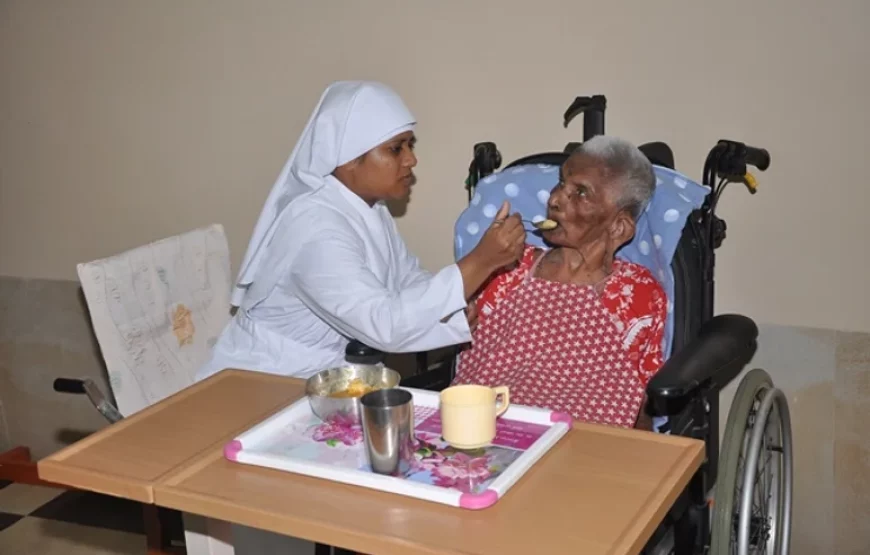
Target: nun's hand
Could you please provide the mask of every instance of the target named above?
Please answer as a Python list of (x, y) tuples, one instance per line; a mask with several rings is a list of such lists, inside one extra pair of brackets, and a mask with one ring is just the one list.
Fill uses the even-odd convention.
[(462, 276), (465, 299), (470, 300), (479, 290), (492, 274), (519, 261), (524, 250), (526, 233), (519, 215), (509, 215), (510, 203), (504, 202), (491, 225), (487, 230), (475, 248), (463, 258), (456, 263)]
[(481, 253), (490, 261), (492, 272), (511, 265), (520, 259), (524, 250), (526, 233), (519, 214), (509, 215), (510, 207), (509, 203), (505, 201), (496, 215), (491, 225), (485, 233), (475, 250), (480, 249)]

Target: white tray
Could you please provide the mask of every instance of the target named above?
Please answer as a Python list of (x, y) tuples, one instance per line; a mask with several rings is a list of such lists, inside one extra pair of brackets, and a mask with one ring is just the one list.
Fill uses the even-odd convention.
[(512, 405), (498, 421), (496, 438), (491, 446), (477, 451), (459, 452), (446, 445), (440, 437), (439, 395), (433, 392), (403, 387), (412, 394), (415, 410), (415, 433), (418, 443), (412, 470), (399, 477), (376, 474), (370, 468), (360, 428), (344, 425), (340, 422), (324, 423), (312, 413), (307, 397), (301, 399), (238, 436), (224, 447), (226, 459), (240, 463), (271, 468), (412, 497), (468, 509), (482, 509), (494, 505), (570, 428), (572, 420), (569, 415), (536, 408)]

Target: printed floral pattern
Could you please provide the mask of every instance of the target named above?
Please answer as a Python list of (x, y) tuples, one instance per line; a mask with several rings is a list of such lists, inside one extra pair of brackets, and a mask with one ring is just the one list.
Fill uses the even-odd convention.
[(347, 446), (352, 446), (361, 443), (363, 439), (363, 434), (362, 427), (354, 422), (352, 418), (344, 415), (336, 415), (329, 420), (318, 425), (313, 429), (312, 438), (318, 442), (323, 442), (331, 447), (335, 447), (340, 443)]
[(427, 472), (431, 475), (434, 485), (455, 489), (467, 493), (476, 491), (478, 486), (501, 473), (506, 465), (501, 466), (493, 463), (494, 456), (485, 449), (468, 452), (458, 451), (448, 446), (440, 447), (434, 442), (430, 443), (418, 438), (419, 446), (414, 455), (411, 474), (417, 472)]
[[(464, 493), (481, 493), (515, 461), (521, 456), (525, 449), (495, 445), (471, 451), (460, 451), (449, 446), (440, 436), (440, 419), (436, 408), (415, 406), (415, 439), (409, 450), (403, 453), (403, 463), (397, 478), (457, 490)], [(286, 427), (264, 451), (282, 457), (308, 461), (367, 472), (372, 472), (365, 448), (362, 427), (349, 418), (339, 416), (324, 423), (313, 414)], [(520, 433), (536, 436), (543, 434), (543, 430), (525, 429), (524, 423), (509, 421), (512, 437)]]

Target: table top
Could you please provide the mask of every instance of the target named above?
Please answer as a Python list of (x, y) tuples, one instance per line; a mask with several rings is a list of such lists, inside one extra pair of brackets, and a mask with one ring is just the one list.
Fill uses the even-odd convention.
[[(158, 481), (185, 467), (190, 460), (208, 450), (220, 449), (226, 441), (302, 396), (304, 389), (303, 382), (263, 373), (230, 370), (219, 373), (75, 443), (38, 462), (38, 473), (42, 479), (74, 487), (149, 503), (154, 501), (153, 487)], [(239, 398), (255, 400), (250, 403), (238, 403)]]
[(159, 505), (368, 553), (508, 553), (564, 552), (567, 545), (575, 553), (638, 553), (703, 460), (703, 443), (691, 439), (579, 423), (574, 426), (497, 504), (483, 511), (472, 511), (226, 460), (218, 449), (202, 454), (186, 468), (155, 486), (155, 501)]
[(481, 511), (473, 511), (225, 460), (222, 453), (224, 443), (303, 395), (303, 381), (251, 372), (227, 370), (110, 427), (40, 462), (40, 475), (52, 481), (264, 529), (366, 553), (495, 554), (548, 552), (605, 553), (638, 553), (703, 459), (703, 443), (691, 439), (577, 423), (496, 505)]

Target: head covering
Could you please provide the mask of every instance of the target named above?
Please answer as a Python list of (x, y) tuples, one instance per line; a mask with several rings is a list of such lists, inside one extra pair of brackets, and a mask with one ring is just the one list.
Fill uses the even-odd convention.
[(324, 186), (326, 178), (338, 167), (356, 158), (397, 135), (414, 128), (416, 121), (400, 97), (390, 88), (380, 83), (361, 81), (344, 81), (331, 84), (322, 95), (301, 136), (278, 177), (265, 203), (246, 252), (231, 300), (232, 306), (240, 306), (246, 291), (256, 278), (263, 257), (281, 214), (293, 199)]

